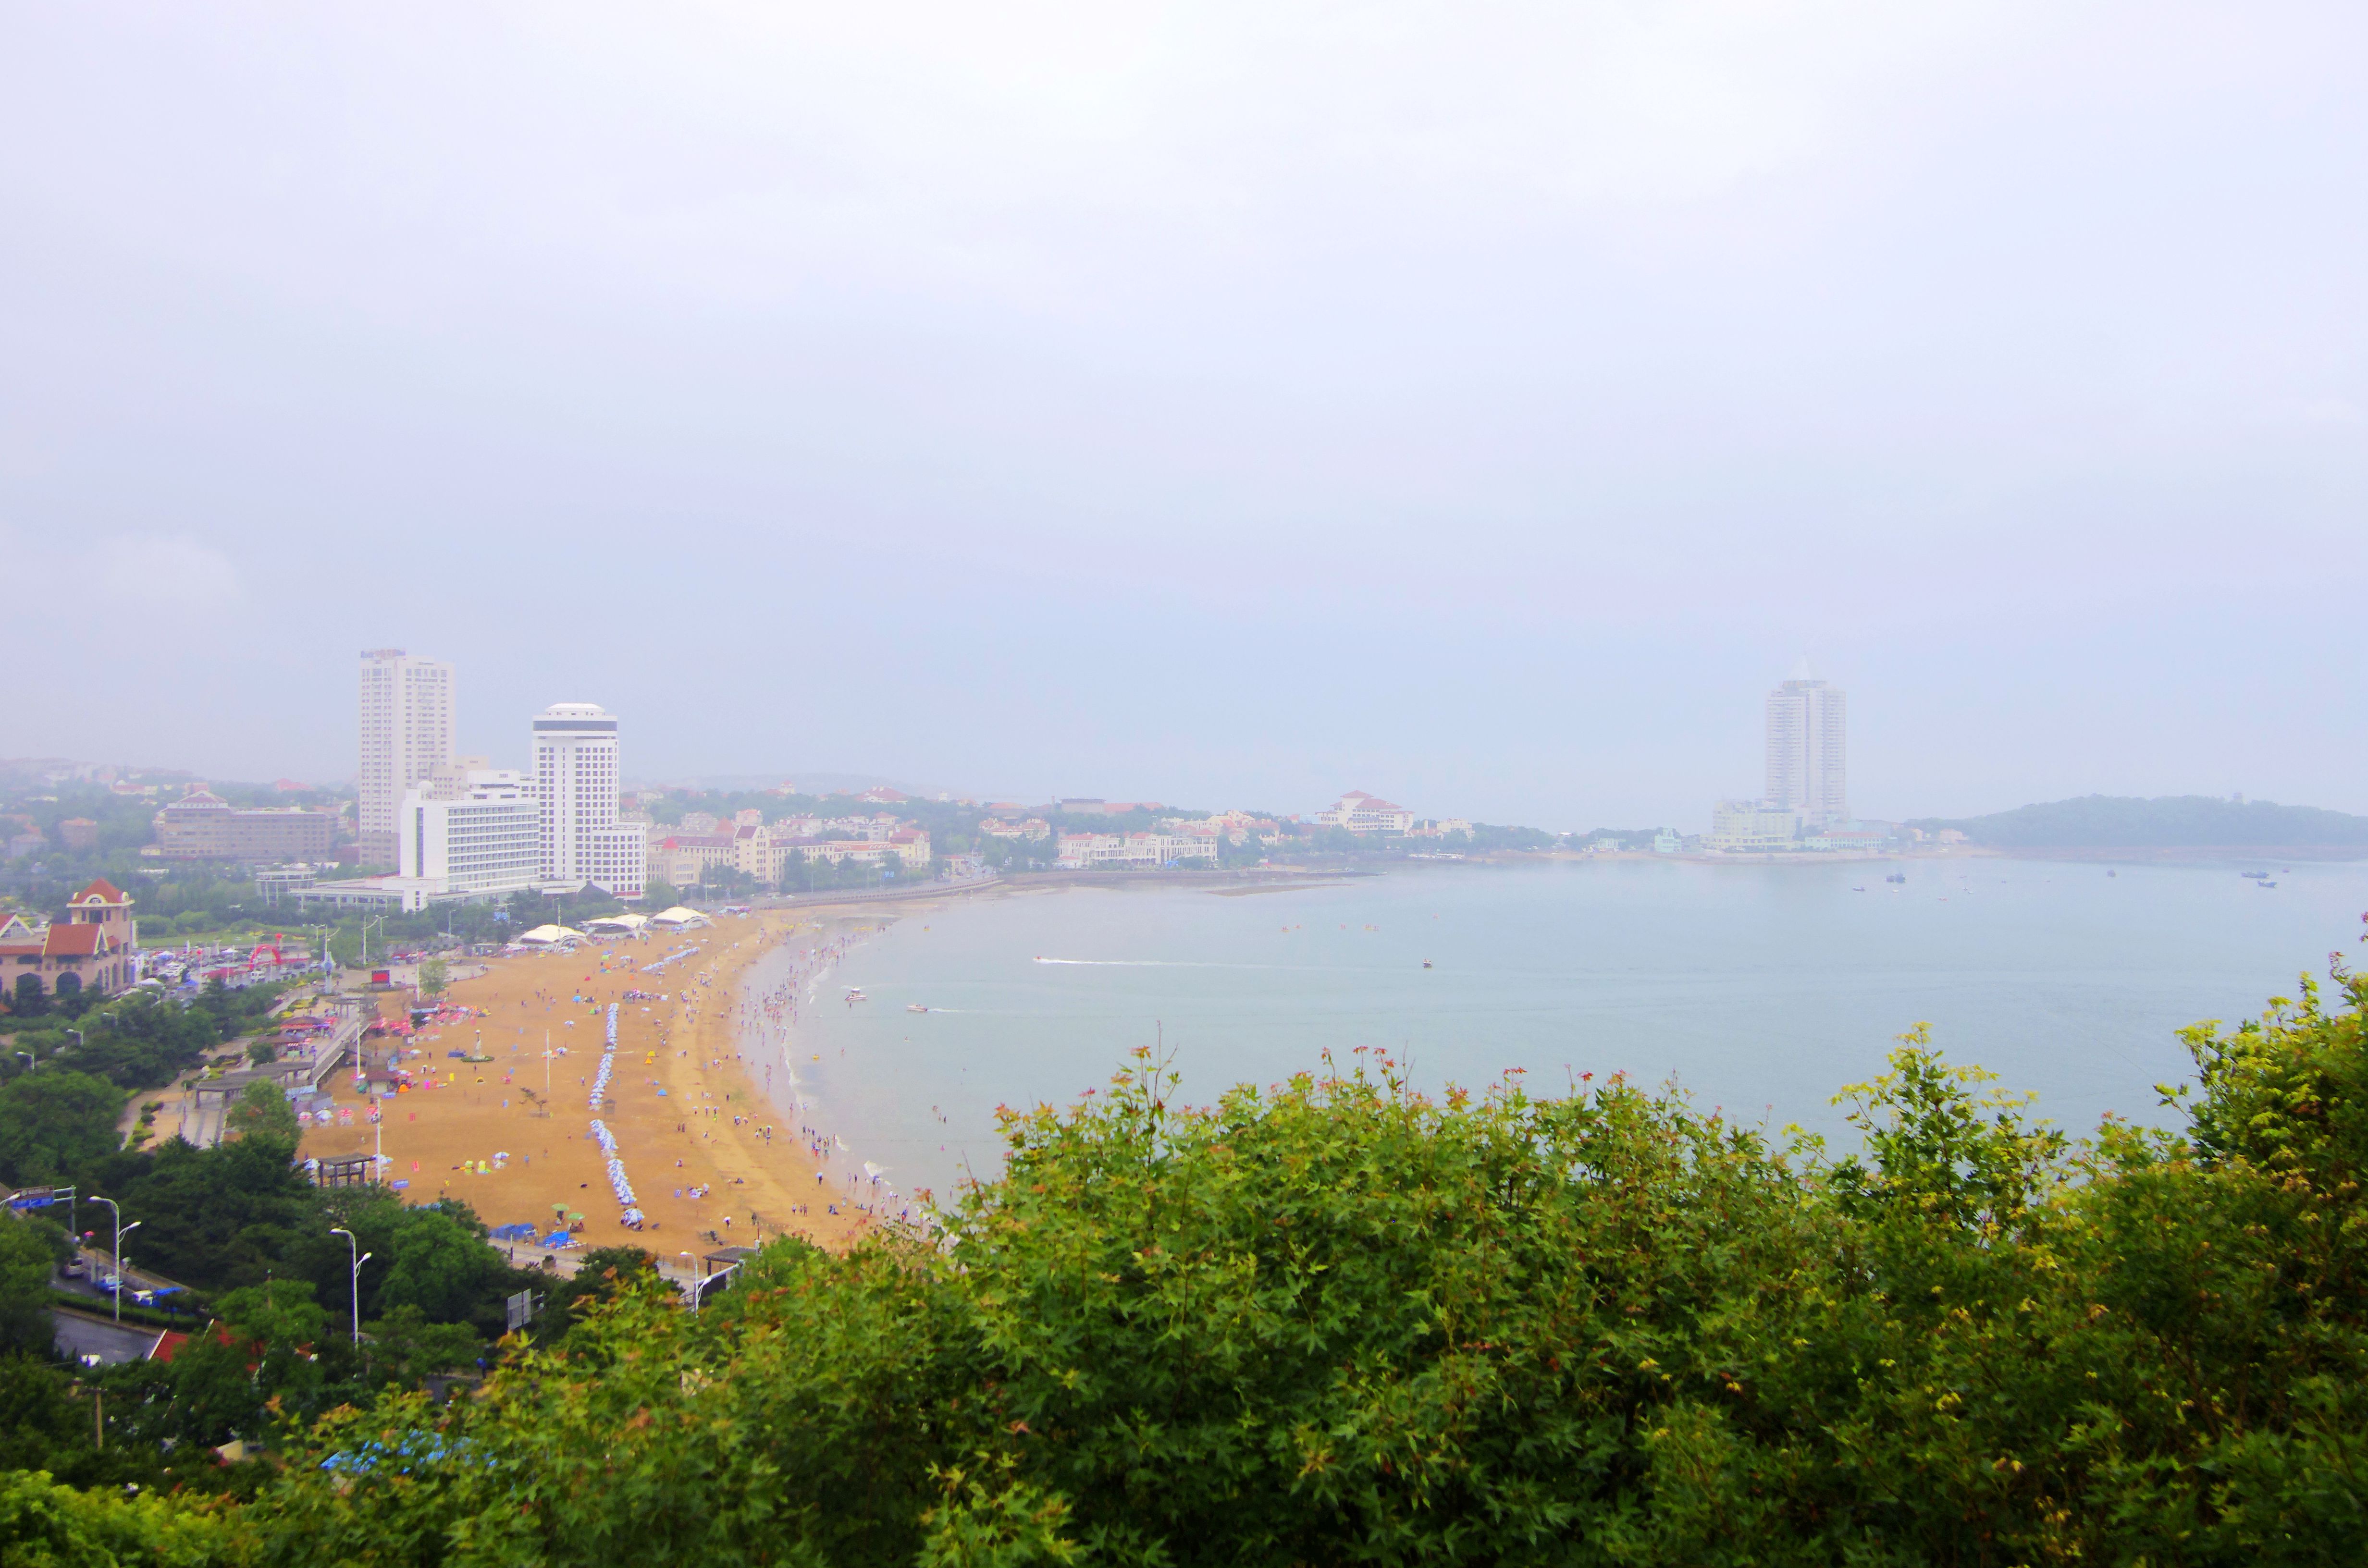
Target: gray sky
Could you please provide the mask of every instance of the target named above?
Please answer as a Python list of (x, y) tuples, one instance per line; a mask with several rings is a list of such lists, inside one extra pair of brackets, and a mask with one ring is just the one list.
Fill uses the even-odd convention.
[(529, 713), (552, 699), (600, 699), (625, 717), (628, 773), (864, 770), (1011, 797), (1075, 793), (1309, 811), (1358, 786), (1426, 812), (1560, 826), (1702, 821), (1713, 796), (1759, 789), (1759, 699), (1803, 651), (1851, 694), (1853, 805), (1871, 815), (1976, 812), (2079, 792), (2230, 791), (2368, 812), (2361, 579), (2368, 562), (2367, 11), (2355, 5), (1409, 5), (74, 6), (0, 0), (0, 649), (13, 672), (0, 751), (179, 764), (226, 777), (350, 775), (356, 651), (393, 643), (460, 664), (463, 744), (517, 762)]

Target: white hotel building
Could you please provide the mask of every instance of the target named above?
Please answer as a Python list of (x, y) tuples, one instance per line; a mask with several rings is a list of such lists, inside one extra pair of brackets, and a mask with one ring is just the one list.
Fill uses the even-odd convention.
[(464, 764), (438, 769), (427, 783), (406, 793), (397, 820), (398, 883), (414, 884), (430, 901), (450, 897), (498, 899), (534, 887), (541, 869), (540, 806), (521, 773), (486, 768), (482, 759), (468, 759)]
[(1139, 832), (1125, 834), (1061, 834), (1057, 840), (1057, 868), (1077, 869), (1105, 867), (1156, 868), (1190, 859), (1214, 861), (1217, 852), (1214, 835), (1188, 835)]
[(643, 891), (648, 852), (648, 825), (618, 820), (619, 742), (617, 719), (595, 703), (557, 703), (532, 720), (532, 770), (529, 786), (539, 804), (540, 882), (547, 886), (577, 887), (588, 883), (621, 898), (638, 898)]

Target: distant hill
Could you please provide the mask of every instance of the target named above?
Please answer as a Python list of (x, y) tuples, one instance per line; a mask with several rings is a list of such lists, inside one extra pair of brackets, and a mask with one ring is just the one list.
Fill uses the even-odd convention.
[(2316, 808), (2194, 796), (2147, 799), (2093, 795), (1960, 820), (1919, 819), (1909, 824), (1928, 831), (1957, 828), (1976, 844), (2001, 848), (2237, 847), (2368, 847), (2368, 817)]

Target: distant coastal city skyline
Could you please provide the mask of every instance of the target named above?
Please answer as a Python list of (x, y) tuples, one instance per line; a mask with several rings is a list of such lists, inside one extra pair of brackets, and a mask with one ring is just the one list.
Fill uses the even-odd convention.
[[(1850, 813), (1849, 697), (1801, 655), (1762, 699), (1763, 790), (1759, 797), (1721, 796), (1711, 806), (1708, 832), (1692, 834), (1682, 824), (1694, 814), (1680, 809), (1663, 813), (1660, 843), (1738, 851), (1798, 847), (1818, 829), (1821, 847), (1866, 846), (1897, 835), (1900, 819), (1854, 823)], [(357, 769), (343, 780), (304, 781), (279, 777), (277, 788), (355, 791), (363, 866), (388, 872), (401, 865), (393, 823), (404, 790), (425, 784), (447, 794), (481, 772), (534, 800), (558, 753), (536, 741), (536, 772), (497, 770), (485, 756), (458, 756), (458, 672), (453, 662), (383, 647), (362, 652)], [(552, 727), (562, 708), (581, 706), (607, 729), (607, 786), (614, 790), (753, 790), (854, 795), (882, 788), (922, 800), (978, 801), (991, 793), (916, 782), (891, 773), (790, 767), (728, 774), (634, 774), (622, 766), (615, 717), (595, 705), (561, 704), (530, 721), (537, 732)], [(535, 875), (542, 880), (596, 881), (593, 867), (557, 844), (561, 817), (540, 806)], [(198, 770), (62, 758), (0, 759), (0, 766), (50, 767), (60, 778), (128, 774), (199, 779)], [(620, 844), (600, 859), (596, 879), (603, 885), (621, 885), (620, 867), (633, 858)], [(1344, 803), (1284, 814), (1323, 822)], [(1104, 797), (1068, 797), (1047, 791), (1042, 800), (1102, 802)], [(1548, 830), (1568, 837), (1588, 830), (1565, 825)]]

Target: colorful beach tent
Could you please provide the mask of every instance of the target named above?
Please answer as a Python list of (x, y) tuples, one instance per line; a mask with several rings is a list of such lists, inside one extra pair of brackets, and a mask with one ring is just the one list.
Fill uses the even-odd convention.
[(490, 1233), (492, 1239), (498, 1241), (508, 1241), (534, 1237), (540, 1233), (537, 1226), (531, 1223), (512, 1223), (493, 1228)]

